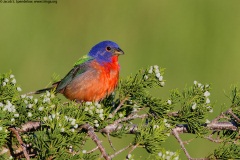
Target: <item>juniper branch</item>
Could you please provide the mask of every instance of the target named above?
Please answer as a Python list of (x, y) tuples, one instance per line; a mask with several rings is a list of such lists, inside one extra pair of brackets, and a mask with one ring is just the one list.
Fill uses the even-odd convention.
[(116, 109), (114, 110), (112, 114), (113, 114), (113, 118), (118, 111), (128, 99), (128, 97), (126, 97), (122, 100), (121, 101)]
[(98, 146), (96, 147), (91, 150), (85, 153), (87, 153), (88, 154), (93, 152), (97, 150), (99, 147)]
[(230, 122), (212, 122), (208, 124), (207, 123), (207, 127), (212, 130), (229, 130), (236, 131), (238, 128), (235, 126), (236, 125)]
[(15, 128), (18, 130), (16, 131), (23, 132), (35, 131), (41, 127), (41, 122), (39, 121), (31, 121), (27, 122), (25, 124), (21, 125), (21, 128)]
[(13, 132), (15, 135), (22, 149), (24, 155), (26, 159), (26, 160), (30, 160), (30, 158), (27, 152), (26, 147), (26, 146), (22, 140), (22, 139), (18, 132), (15, 128), (12, 127), (8, 129)]
[[(132, 115), (132, 114), (127, 117), (123, 117), (125, 118), (115, 120), (112, 124), (107, 125), (107, 126), (100, 130), (101, 133), (112, 133), (114, 131), (118, 129), (121, 129), (122, 128), (122, 124), (119, 124), (122, 122), (131, 120), (139, 118), (145, 118), (149, 115), (145, 114), (139, 115), (136, 114)], [(131, 132), (136, 129), (136, 125), (133, 125), (129, 127), (129, 131)]]
[(172, 133), (179, 143), (182, 149), (189, 160), (192, 159), (190, 155), (185, 147), (183, 142), (179, 136), (179, 132), (180, 133), (184, 132), (184, 127), (177, 127), (173, 129), (172, 128)]
[(84, 129), (88, 132), (87, 133), (89, 136), (95, 143), (98, 147), (98, 148), (100, 151), (102, 155), (106, 160), (110, 160), (110, 158), (107, 153), (101, 142), (98, 137), (94, 131), (94, 129), (91, 125), (87, 124), (85, 124), (80, 127)]
[(131, 150), (127, 153), (130, 154), (140, 145), (138, 144), (134, 144), (136, 145), (132, 146)]
[(240, 118), (239, 118), (233, 113), (231, 108), (229, 109), (224, 113), (227, 114), (228, 114), (232, 116), (236, 121), (240, 123)]
[(108, 132), (107, 135), (108, 141), (111, 147), (115, 152), (116, 150), (114, 147), (112, 142), (110, 138), (110, 134)]
[(186, 132), (185, 128), (183, 127), (177, 127), (172, 129), (172, 133), (179, 143), (181, 147), (188, 159), (189, 160), (208, 160), (208, 158), (192, 158), (188, 152), (184, 145), (184, 143), (181, 139), (179, 135), (179, 133), (183, 133)]
[(212, 142), (217, 143), (222, 143), (223, 141), (219, 139), (215, 139), (211, 137), (213, 136), (212, 135), (205, 137), (205, 138)]
[(148, 117), (148, 115), (146, 114), (139, 115), (137, 114), (131, 114), (127, 117), (125, 117), (121, 119), (119, 119), (115, 121), (114, 120), (114, 124), (119, 124), (119, 123), (131, 120), (139, 118), (142, 119)]
[(117, 155), (126, 150), (133, 145), (131, 145), (131, 144), (127, 146), (118, 151), (111, 155), (110, 156), (111, 159), (115, 157)]

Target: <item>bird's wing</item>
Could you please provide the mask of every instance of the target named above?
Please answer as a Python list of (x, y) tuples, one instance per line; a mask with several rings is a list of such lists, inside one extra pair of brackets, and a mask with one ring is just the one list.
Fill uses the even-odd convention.
[(87, 66), (88, 62), (92, 61), (94, 59), (91, 57), (86, 55), (81, 58), (75, 63), (74, 67), (61, 81), (57, 82), (56, 92), (61, 92), (75, 77), (83, 73), (87, 70)]

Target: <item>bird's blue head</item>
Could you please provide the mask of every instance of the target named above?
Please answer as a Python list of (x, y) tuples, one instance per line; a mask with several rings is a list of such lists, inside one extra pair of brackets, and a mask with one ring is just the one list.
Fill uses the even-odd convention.
[(101, 63), (104, 62), (111, 62), (112, 58), (112, 57), (117, 56), (124, 54), (124, 53), (116, 43), (111, 41), (103, 41), (97, 44), (92, 48), (88, 54), (90, 56), (94, 58), (99, 62)]

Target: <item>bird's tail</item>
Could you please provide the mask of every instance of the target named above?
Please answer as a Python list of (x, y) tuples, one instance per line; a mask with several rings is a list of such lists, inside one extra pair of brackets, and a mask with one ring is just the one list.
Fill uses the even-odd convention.
[(33, 94), (39, 94), (47, 92), (45, 91), (50, 91), (54, 88), (52, 87), (48, 87), (50, 88), (41, 89), (34, 92)]
[(26, 94), (28, 95), (37, 94), (41, 94), (46, 92), (47, 91), (55, 90), (57, 86), (60, 81), (58, 82), (53, 83), (51, 87), (43, 89), (38, 90), (34, 92), (30, 92)]

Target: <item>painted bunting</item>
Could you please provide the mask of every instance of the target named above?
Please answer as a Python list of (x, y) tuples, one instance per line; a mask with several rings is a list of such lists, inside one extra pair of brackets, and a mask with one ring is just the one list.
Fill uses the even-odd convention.
[(74, 66), (66, 76), (61, 80), (53, 84), (52, 83), (52, 87), (36, 91), (36, 94), (42, 93), (50, 90), (55, 89), (56, 93), (62, 93), (66, 98), (80, 102), (92, 101), (97, 102), (101, 100), (113, 92), (118, 83), (120, 67), (118, 60), (118, 56), (124, 54), (124, 53), (116, 43), (111, 41), (102, 41), (94, 46), (87, 55), (84, 56), (77, 61)]

